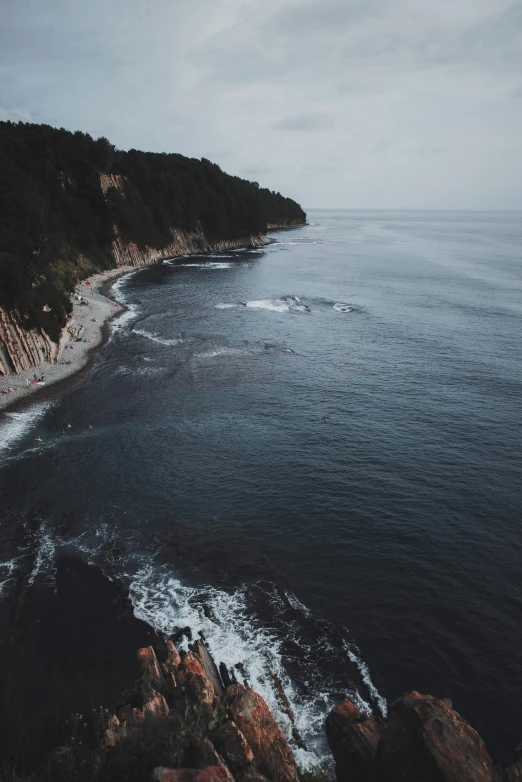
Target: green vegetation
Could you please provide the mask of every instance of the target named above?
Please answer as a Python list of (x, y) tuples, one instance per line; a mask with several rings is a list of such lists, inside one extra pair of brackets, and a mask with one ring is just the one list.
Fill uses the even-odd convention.
[[(87, 134), (27, 123), (0, 122), (0, 307), (19, 310), (24, 327), (40, 326), (55, 342), (70, 310), (69, 294), (77, 280), (88, 276), (94, 271), (114, 266), (111, 250), (115, 226), (123, 239), (141, 247), (164, 247), (172, 241), (171, 228), (189, 232), (200, 229), (210, 241), (241, 238), (265, 232), (268, 223), (297, 224), (305, 222), (306, 215), (297, 203), (258, 185), (224, 173), (219, 167), (204, 158), (200, 161), (177, 154), (160, 154), (118, 150), (104, 138), (94, 139)], [(123, 176), (123, 187), (110, 187), (105, 196), (100, 184), (101, 173)], [(50, 313), (43, 310), (44, 304), (51, 308)]]

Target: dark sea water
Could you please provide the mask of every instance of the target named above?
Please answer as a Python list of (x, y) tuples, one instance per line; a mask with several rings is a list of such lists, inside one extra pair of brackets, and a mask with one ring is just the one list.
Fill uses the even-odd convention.
[[(522, 735), (522, 475), (521, 442), (522, 228), (520, 214), (311, 211), (307, 227), (273, 234), (274, 244), (260, 250), (174, 260), (121, 279), (114, 292), (130, 309), (112, 328), (112, 335), (86, 379), (46, 400), (0, 417), (2, 519), (5, 529), (0, 571), (6, 602), (26, 550), (14, 545), (16, 524), (23, 525), (39, 502), (39, 522), (25, 539), (33, 546), (31, 589), (52, 589), (57, 555), (77, 554), (126, 586), (136, 615), (167, 635), (187, 625), (204, 634), (218, 662), (244, 663), (248, 679), (278, 711), (266, 666), (280, 675), (309, 751), (296, 751), (303, 764), (324, 756), (323, 720), (328, 709), (348, 694), (378, 715), (395, 696), (412, 689), (452, 698), (455, 707), (480, 731), (496, 760), (508, 760)], [(36, 433), (44, 439), (41, 449), (34, 448)], [(67, 422), (71, 433), (59, 436)]]

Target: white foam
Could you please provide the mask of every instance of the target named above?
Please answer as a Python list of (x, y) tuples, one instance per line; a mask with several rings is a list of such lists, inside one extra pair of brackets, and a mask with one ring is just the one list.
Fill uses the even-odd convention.
[(3, 595), (8, 585), (14, 581), (14, 575), (18, 567), (18, 563), (21, 557), (17, 557), (5, 562), (0, 563), (0, 597)]
[(156, 343), (168, 346), (173, 346), (181, 343), (184, 341), (180, 338), (173, 338), (169, 339), (160, 337), (156, 332), (151, 332), (141, 329), (133, 329), (132, 333), (142, 336)]
[(244, 306), (254, 309), (262, 309), (280, 312), (310, 312), (309, 308), (301, 302), (297, 296), (290, 296), (275, 299), (255, 300), (246, 302)]
[(220, 356), (230, 356), (245, 355), (246, 352), (245, 349), (230, 347), (220, 347), (203, 353), (195, 354), (195, 358), (212, 358)]
[(216, 305), (215, 304), (215, 308), (220, 309), (225, 309), (236, 308), (238, 305), (226, 303), (220, 303)]
[(54, 565), (55, 543), (51, 534), (43, 525), (38, 534), (38, 540), (34, 565), (29, 578), (29, 584), (33, 584), (38, 575), (51, 570), (54, 572)]
[(51, 402), (46, 402), (34, 406), (27, 410), (20, 412), (4, 412), (4, 418), (0, 424), (0, 455), (7, 450), (18, 440), (26, 434), (51, 406)]
[(353, 662), (357, 667), (365, 684), (372, 697), (378, 705), (380, 711), (383, 718), (386, 718), (387, 714), (387, 702), (380, 694), (371, 679), (367, 664), (361, 660), (352, 647), (344, 640), (343, 645), (345, 650), (351, 662)]
[(228, 269), (238, 265), (230, 262), (202, 262), (200, 263), (184, 263), (179, 265), (185, 268), (190, 267), (208, 270), (224, 269)]
[(343, 313), (347, 313), (351, 312), (353, 308), (348, 305), (348, 304), (341, 303), (337, 303), (333, 305), (333, 309), (339, 312)]
[[(315, 693), (304, 700), (299, 697), (282, 664), (282, 641), (249, 614), (243, 588), (231, 594), (211, 587), (199, 589), (185, 586), (165, 569), (147, 565), (137, 572), (130, 584), (130, 593), (135, 615), (165, 635), (170, 635), (179, 627), (190, 626), (194, 637), (202, 633), (217, 664), (223, 662), (230, 668), (242, 662), (249, 683), (264, 698), (289, 740), (291, 740), (291, 724), (289, 718), (281, 709), (267, 669), (271, 668), (281, 681), (296, 718), (296, 724), (305, 741), (312, 745), (311, 737), (322, 735), (325, 712), (325, 693)], [(294, 753), (301, 768), (309, 768), (326, 759), (326, 748), (318, 754), (311, 749), (305, 750), (294, 747)], [(179, 645), (187, 649), (186, 642)]]
[(125, 293), (125, 289), (131, 278), (141, 270), (139, 269), (119, 278), (112, 286), (112, 293), (115, 299), (126, 307), (126, 310), (116, 318), (110, 322), (112, 332), (121, 330), (133, 319), (139, 314), (139, 310), (137, 306), (128, 302)]
[(294, 594), (290, 592), (286, 592), (286, 596), (291, 606), (296, 610), (300, 611), (307, 618), (311, 617), (311, 612)]

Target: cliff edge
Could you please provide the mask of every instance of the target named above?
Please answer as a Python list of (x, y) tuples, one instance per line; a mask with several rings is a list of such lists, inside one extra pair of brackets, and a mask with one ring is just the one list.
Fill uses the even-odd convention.
[(27, 123), (0, 122), (0, 333), (0, 375), (5, 375), (54, 360), (71, 311), (70, 296), (76, 284), (96, 273), (121, 266), (142, 266), (182, 255), (262, 245), (267, 229), (305, 224), (306, 215), (297, 202), (241, 178), (228, 175), (209, 160), (187, 158), (181, 155), (118, 150), (105, 138), (94, 139), (87, 134)]

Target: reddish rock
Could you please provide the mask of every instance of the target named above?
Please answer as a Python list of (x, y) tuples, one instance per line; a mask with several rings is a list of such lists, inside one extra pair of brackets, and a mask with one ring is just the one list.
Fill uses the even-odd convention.
[(177, 671), (177, 677), (179, 684), (185, 688), (188, 693), (192, 694), (199, 703), (210, 705), (215, 701), (216, 695), (213, 685), (207, 677), (200, 661), (191, 653), (185, 654)]
[(207, 739), (202, 738), (191, 733), (189, 733), (186, 738), (181, 747), (182, 751), (182, 755), (179, 761), (180, 765), (184, 767), (196, 769), (202, 769), (209, 767), (219, 766), (223, 765), (223, 760), (218, 754), (213, 744)]
[(336, 764), (336, 773), (338, 782), (372, 782), (375, 778), (375, 757), (381, 734), (382, 727), (374, 720), (362, 714), (358, 708), (348, 700), (331, 710), (326, 721), (326, 728), (327, 736)]
[(225, 766), (221, 765), (217, 766), (209, 766), (201, 770), (195, 769), (173, 769), (162, 767), (155, 768), (152, 776), (153, 782), (234, 782), (233, 777)]
[(390, 710), (389, 720), (378, 746), (376, 757), (377, 779), (381, 782), (457, 782), (492, 782), (495, 778), (493, 763), (479, 735), (460, 715), (451, 708), (451, 702), (420, 694), (414, 691), (401, 697), (395, 701)]
[(108, 749), (116, 746), (119, 739), (120, 725), (120, 721), (116, 715), (113, 714), (109, 716), (107, 721), (107, 725), (104, 736), (103, 745)]
[(170, 639), (167, 643), (167, 659), (165, 663), (166, 669), (174, 673), (175, 673), (181, 662), (181, 658), (175, 645)]
[(138, 659), (143, 669), (142, 678), (142, 683), (145, 689), (161, 691), (164, 683), (164, 679), (155, 653), (153, 647), (140, 648), (137, 653)]
[(234, 771), (244, 768), (253, 762), (254, 756), (251, 748), (248, 744), (244, 735), (233, 721), (229, 721), (212, 732), (211, 737), (215, 747)]
[(274, 782), (298, 782), (298, 776), (297, 767), (291, 751), (281, 731), (264, 700), (252, 689), (243, 685), (236, 684), (227, 688), (223, 697), (224, 702), (228, 707), (235, 723), (244, 736), (254, 755), (254, 766), (262, 774)]
[(160, 693), (152, 691), (151, 692), (147, 700), (143, 706), (143, 715), (148, 714), (154, 716), (167, 716), (170, 710), (164, 696)]

